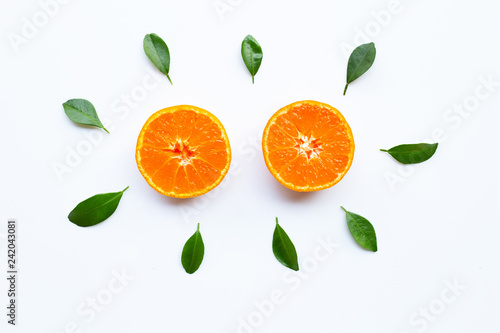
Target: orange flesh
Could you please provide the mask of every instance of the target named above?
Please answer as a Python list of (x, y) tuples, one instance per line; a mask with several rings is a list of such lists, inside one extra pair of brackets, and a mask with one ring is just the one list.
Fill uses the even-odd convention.
[(264, 130), (263, 141), (263, 151), (266, 165), (275, 178), (286, 187), (298, 191), (315, 191), (331, 187), (340, 181), (351, 166), (354, 152), (354, 143), (351, 130), (345, 119), (339, 111), (329, 105), (313, 101), (301, 101), (289, 105), (281, 109), (272, 116)]
[(216, 187), (222, 180), (229, 169), (231, 154), (228, 138), (223, 126), (217, 118), (207, 111), (193, 106), (183, 105), (161, 110), (151, 116), (144, 125), (139, 135), (136, 150), (136, 159), (139, 170), (147, 182), (156, 190), (164, 195), (181, 198), (193, 197), (203, 194)]

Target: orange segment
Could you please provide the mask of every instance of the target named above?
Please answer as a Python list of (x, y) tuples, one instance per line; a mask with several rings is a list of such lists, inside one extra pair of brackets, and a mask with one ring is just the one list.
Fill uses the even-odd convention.
[(351, 130), (343, 115), (336, 109), (329, 105), (314, 101), (299, 101), (284, 107), (276, 112), (269, 120), (264, 130), (262, 143), (265, 162), (270, 172), (281, 184), (295, 191), (316, 191), (331, 187), (340, 181), (348, 171), (352, 163), (354, 152), (354, 142)]
[(171, 197), (184, 198), (199, 196), (213, 189), (223, 180), (229, 169), (231, 158), (231, 153), (228, 137), (222, 124), (214, 115), (203, 109), (187, 105), (182, 105), (163, 109), (153, 114), (146, 122), (139, 135), (136, 148), (136, 161), (140, 172), (151, 187), (160, 193)]

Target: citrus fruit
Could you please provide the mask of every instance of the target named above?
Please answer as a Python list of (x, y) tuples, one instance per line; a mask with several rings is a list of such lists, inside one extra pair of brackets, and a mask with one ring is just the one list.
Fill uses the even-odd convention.
[(265, 162), (272, 175), (282, 184), (290, 189), (301, 192), (321, 190), (333, 186), (341, 180), (349, 169), (352, 163), (354, 151), (354, 141), (350, 127), (341, 113), (330, 105), (314, 101), (299, 101), (284, 107), (277, 111), (269, 120), (264, 130), (262, 143)]
[(139, 134), (136, 149), (136, 161), (140, 172), (150, 186), (160, 193), (170, 197), (185, 198), (198, 196), (212, 190), (221, 182), (228, 171), (231, 159), (231, 153), (229, 141), (224, 128), (220, 121), (211, 113), (198, 107), (186, 105), (181, 105), (163, 109), (155, 113), (147, 120)]

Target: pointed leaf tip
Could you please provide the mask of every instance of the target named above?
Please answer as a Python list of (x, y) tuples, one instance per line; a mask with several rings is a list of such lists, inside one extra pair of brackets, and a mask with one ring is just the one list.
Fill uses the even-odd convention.
[(92, 126), (100, 128), (107, 132), (109, 135), (109, 132), (104, 126), (100, 120), (94, 107), (92, 103), (87, 100), (83, 99), (71, 99), (63, 104), (64, 111), (68, 118), (74, 122), (79, 124)]
[(150, 33), (152, 34), (148, 34), (144, 37), (143, 44), (144, 52), (157, 69), (161, 71), (165, 75), (166, 75), (171, 84), (173, 84), (169, 76), (170, 60), (170, 55), (168, 47), (164, 40), (155, 33)]
[(250, 73), (252, 77), (252, 84), (254, 84), (254, 77), (257, 73), (259, 69), (262, 62), (263, 54), (262, 49), (258, 42), (257, 42), (253, 36), (247, 35), (242, 42), (241, 49), (241, 54), (245, 65)]
[(204, 245), (202, 237), (200, 231), (200, 223), (198, 223), (196, 232), (188, 239), (183, 248), (181, 258), (181, 262), (187, 274), (192, 274), (197, 271), (201, 264), (203, 260), (204, 254)]
[(359, 215), (346, 210), (341, 205), (341, 208), (345, 211), (347, 224), (350, 232), (353, 237), (359, 245), (368, 250), (375, 252), (378, 250), (377, 245), (377, 241), (375, 231), (372, 224), (365, 218)]
[(69, 213), (68, 218), (71, 222), (81, 227), (89, 227), (100, 223), (104, 221), (108, 218), (115, 212), (122, 197), (123, 193), (126, 189), (122, 191), (100, 194), (95, 195), (81, 202)]
[(388, 150), (381, 149), (381, 151), (389, 153), (394, 159), (403, 164), (415, 164), (424, 162), (431, 158), (435, 153), (438, 147), (438, 143), (431, 144), (423, 143), (419, 143), (417, 144), (404, 144), (396, 146)]
[(375, 58), (376, 54), (376, 50), (375, 46), (373, 42), (369, 43), (363, 44), (354, 49), (349, 58), (348, 62), (346, 80), (346, 84), (343, 95), (345, 95), (347, 88), (349, 84), (357, 79), (365, 73), (373, 65)]
[(273, 235), (273, 239), (272, 246), (275, 257), (281, 264), (293, 270), (297, 271), (299, 270), (297, 253), (294, 245), (285, 231), (278, 223), (278, 218), (276, 218), (276, 224), (275, 229)]

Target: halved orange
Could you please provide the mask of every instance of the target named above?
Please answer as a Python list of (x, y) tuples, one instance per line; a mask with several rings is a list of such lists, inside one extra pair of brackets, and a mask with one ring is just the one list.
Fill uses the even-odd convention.
[(328, 104), (308, 100), (293, 103), (278, 110), (269, 120), (264, 130), (262, 144), (265, 162), (272, 175), (283, 185), (290, 189), (301, 192), (316, 191), (328, 188), (339, 182), (347, 172), (352, 164), (355, 146), (351, 129), (344, 117), (339, 111)]
[(140, 172), (150, 186), (163, 195), (180, 198), (187, 198), (201, 195), (213, 189), (223, 180), (229, 169), (231, 158), (230, 146), (226, 131), (220, 121), (211, 113), (198, 107), (187, 105), (181, 105), (163, 109), (155, 113), (147, 120), (138, 137), (136, 149), (136, 161)]

